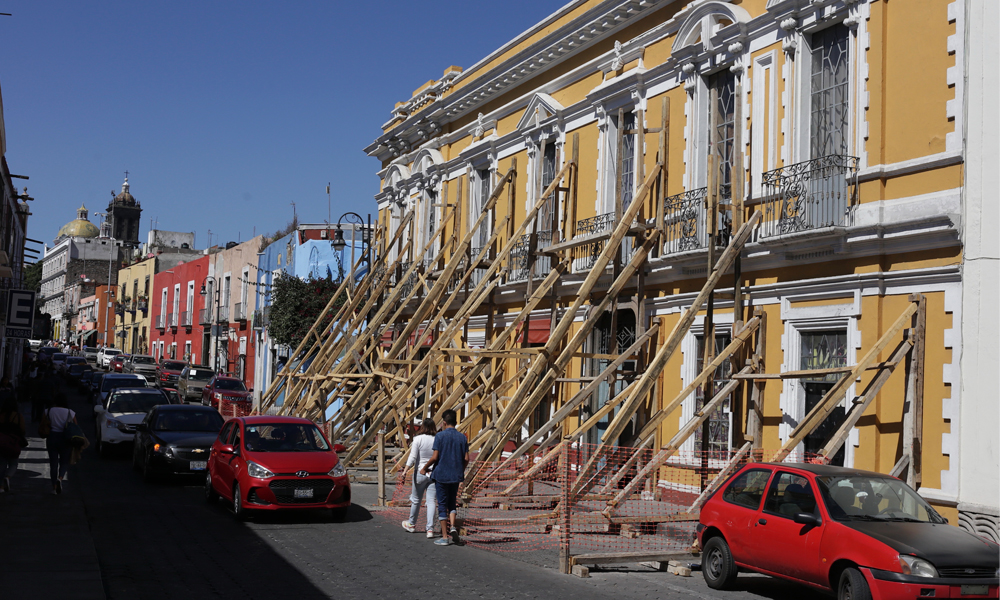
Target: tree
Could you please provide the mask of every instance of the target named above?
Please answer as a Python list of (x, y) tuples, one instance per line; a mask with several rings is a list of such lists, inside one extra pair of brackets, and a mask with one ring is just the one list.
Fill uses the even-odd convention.
[(37, 293), (40, 292), (40, 283), (42, 275), (42, 261), (38, 261), (24, 268), (23, 289), (34, 291)]
[[(270, 315), (269, 333), (276, 343), (296, 347), (303, 339), (313, 325), (336, 291), (337, 283), (329, 278), (316, 279), (311, 277), (305, 280), (283, 273), (275, 278), (271, 290), (272, 301)], [(322, 322), (322, 329), (329, 327), (334, 315), (332, 310)], [(334, 306), (339, 308), (347, 298), (343, 295)]]

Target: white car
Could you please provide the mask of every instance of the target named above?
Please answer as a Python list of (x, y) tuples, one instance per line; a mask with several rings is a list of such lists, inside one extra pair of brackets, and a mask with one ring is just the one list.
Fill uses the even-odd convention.
[(100, 389), (96, 393), (95, 404), (106, 405), (109, 394), (114, 390), (125, 388), (142, 389), (148, 387), (146, 380), (141, 375), (129, 374), (110, 373), (102, 376)]
[(152, 407), (170, 403), (169, 397), (160, 390), (148, 388), (139, 389), (131, 388), (113, 390), (108, 396), (105, 403), (94, 407), (96, 419), (96, 437), (99, 455), (106, 458), (112, 446), (133, 442), (137, 424), (141, 422)]
[(99, 367), (106, 369), (108, 368), (112, 359), (117, 355), (122, 353), (122, 350), (108, 347), (98, 351), (97, 358), (97, 363)]

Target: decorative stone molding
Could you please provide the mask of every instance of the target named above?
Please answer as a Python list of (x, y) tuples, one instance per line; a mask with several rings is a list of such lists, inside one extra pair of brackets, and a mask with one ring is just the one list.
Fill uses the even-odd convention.
[(742, 53), (744, 49), (743, 43), (739, 41), (733, 43), (728, 46), (728, 52), (733, 55), (738, 55)]
[(785, 52), (791, 54), (795, 52), (798, 46), (797, 33), (798, 20), (793, 17), (782, 20), (779, 24), (780, 28), (785, 31), (785, 36), (782, 42), (782, 47)]

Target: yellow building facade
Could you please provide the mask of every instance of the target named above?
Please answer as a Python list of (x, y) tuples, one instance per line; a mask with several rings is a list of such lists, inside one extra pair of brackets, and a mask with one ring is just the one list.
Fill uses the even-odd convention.
[[(450, 67), (394, 107), (381, 135), (365, 151), (380, 160), (379, 221), (387, 230), (380, 253), (412, 260), (426, 244), (428, 272), (445, 261), (455, 239), (469, 232), (495, 186), (513, 168), (517, 178), (472, 240), (472, 256), (499, 230), (500, 244), (555, 181), (562, 199), (544, 205), (489, 304), (471, 319), (464, 342), (476, 348), (523, 307), (533, 288), (557, 265), (543, 249), (586, 237), (604, 240), (662, 160), (663, 182), (636, 219), (637, 228), (663, 227), (656, 250), (588, 337), (583, 354), (567, 368), (567, 378), (590, 378), (609, 363), (603, 356), (621, 350), (657, 323), (661, 343), (705, 283), (712, 236), (720, 254), (739, 224), (759, 210), (759, 221), (739, 258), (742, 313), (735, 311), (734, 274), (730, 270), (714, 300), (712, 318), (717, 349), (731, 343), (734, 324), (764, 313), (764, 373), (776, 374), (813, 369), (843, 369), (857, 364), (920, 293), (925, 303), (923, 408), (915, 488), (952, 522), (996, 537), (996, 499), (962, 506), (960, 465), (981, 458), (960, 455), (960, 420), (971, 418), (962, 410), (963, 190), (966, 180), (964, 3), (947, 0), (754, 0), (734, 1), (581, 0), (568, 4), (469, 68)], [(901, 368), (890, 377), (853, 428), (833, 463), (887, 473), (898, 465), (915, 423), (906, 402), (907, 373)], [(778, 450), (837, 379), (826, 375), (769, 380), (761, 386), (763, 437), (757, 447)], [(628, 431), (634, 435), (654, 410), (679, 394), (703, 368), (707, 312), (703, 308), (659, 377), (652, 406), (639, 411)], [(709, 426), (684, 442), (683, 451), (702, 452), (721, 462), (749, 440), (747, 385), (709, 418)], [(534, 311), (540, 344), (591, 271), (601, 242), (578, 246), (554, 293)], [(870, 370), (859, 377), (825, 424), (795, 448), (791, 458), (805, 458), (820, 449), (874, 377)], [(655, 443), (664, 445), (701, 406), (700, 390), (660, 424)], [(570, 384), (523, 424), (526, 435), (580, 388)], [(601, 389), (565, 422), (569, 430), (602, 408), (612, 390)], [(393, 247), (384, 247), (408, 214), (414, 223)], [(619, 261), (627, 263), (640, 237), (625, 239)], [(715, 388), (729, 382), (736, 365), (719, 369)], [(717, 198), (718, 219), (708, 214), (707, 197)], [(603, 442), (598, 426), (583, 441)], [(625, 364), (620, 385), (637, 376)], [(605, 294), (609, 284), (597, 283), (593, 300)], [(575, 156), (571, 178), (562, 169)], [(602, 281), (610, 282), (616, 268), (608, 268)], [(913, 484), (913, 465), (902, 470)], [(890, 359), (892, 344), (877, 359)]]
[(120, 269), (118, 277), (119, 287), (118, 294), (120, 299), (116, 307), (118, 321), (116, 341), (125, 352), (136, 354), (150, 354), (149, 337), (151, 324), (149, 296), (157, 260), (154, 256)]

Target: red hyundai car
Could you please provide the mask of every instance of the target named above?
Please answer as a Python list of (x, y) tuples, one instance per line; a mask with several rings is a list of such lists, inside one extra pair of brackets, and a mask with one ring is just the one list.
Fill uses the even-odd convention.
[(351, 491), (347, 472), (336, 452), (345, 450), (342, 445), (331, 446), (315, 424), (305, 419), (292, 417), (259, 416), (230, 419), (223, 428), (211, 449), (205, 486), (206, 500), (214, 503), (220, 496), (232, 502), (236, 518), (244, 520), (256, 511), (294, 509), (328, 509), (335, 520), (343, 520), (351, 503)]
[(708, 586), (720, 590), (731, 586), (742, 568), (801, 583), (834, 594), (841, 600), (941, 598), (997, 598), (1000, 569), (1000, 546), (952, 526), (903, 481), (887, 475), (826, 465), (771, 463), (751, 463), (742, 468), (712, 495), (701, 510), (697, 536), (703, 549), (702, 572)]

